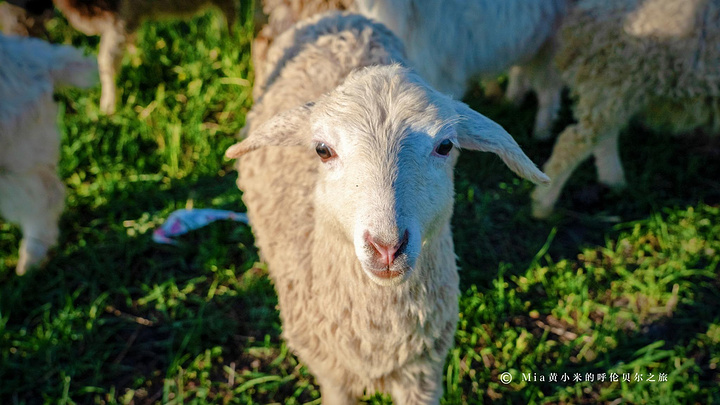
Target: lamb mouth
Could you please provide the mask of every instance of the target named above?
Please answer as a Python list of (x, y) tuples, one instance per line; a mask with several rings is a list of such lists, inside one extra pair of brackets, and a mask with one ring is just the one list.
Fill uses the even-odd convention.
[(406, 272), (401, 270), (399, 271), (391, 270), (388, 268), (386, 268), (382, 270), (376, 270), (372, 269), (371, 271), (373, 275), (379, 278), (388, 280), (403, 276)]
[(363, 271), (371, 280), (380, 285), (384, 286), (397, 285), (402, 283), (407, 280), (413, 271), (413, 267), (409, 262), (409, 257), (404, 252), (389, 266), (373, 261), (362, 266)]
[(374, 266), (365, 268), (367, 274), (376, 281), (383, 284), (388, 283), (392, 283), (394, 284), (399, 281), (405, 280), (413, 270), (412, 266), (407, 266), (404, 261), (401, 263), (396, 263), (391, 266)]

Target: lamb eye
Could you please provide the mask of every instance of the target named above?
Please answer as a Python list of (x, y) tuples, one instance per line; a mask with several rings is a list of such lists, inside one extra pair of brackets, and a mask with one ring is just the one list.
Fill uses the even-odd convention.
[(441, 156), (447, 156), (453, 148), (453, 144), (449, 139), (445, 139), (447, 140), (443, 140), (436, 148), (434, 152)]
[(323, 162), (324, 162), (336, 156), (333, 150), (328, 146), (324, 143), (318, 143), (315, 148), (316, 152)]

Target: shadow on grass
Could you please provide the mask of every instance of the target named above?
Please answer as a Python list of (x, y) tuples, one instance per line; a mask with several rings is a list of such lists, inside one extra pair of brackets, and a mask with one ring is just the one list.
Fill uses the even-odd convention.
[[(510, 264), (510, 274), (524, 271), (546, 243), (551, 233), (557, 229), (547, 252), (554, 260), (574, 259), (582, 247), (604, 244), (606, 239), (617, 235), (615, 224), (646, 218), (666, 208), (683, 208), (702, 202), (712, 205), (720, 204), (720, 138), (699, 132), (678, 137), (651, 132), (637, 124), (632, 124), (620, 137), (620, 151), (628, 182), (626, 190), (614, 191), (598, 184), (593, 160), (589, 159), (574, 173), (564, 189), (556, 208), (556, 213), (548, 220), (535, 220), (530, 213), (530, 195), (532, 184), (520, 180), (493, 154), (463, 150), (455, 171), (456, 199), (453, 227), (456, 251), (461, 269), (461, 284), (464, 289), (473, 284), (484, 285), (496, 277), (500, 263)], [(465, 98), (469, 105), (496, 120), (512, 134), (531, 159), (541, 167), (550, 156), (554, 141), (535, 141), (530, 135), (536, 106), (530, 97), (520, 107), (483, 100), (476, 89)], [(556, 128), (558, 132), (572, 121), (567, 95)]]
[[(675, 401), (718, 400), (717, 343), (709, 337), (718, 322), (718, 274), (712, 263), (683, 263), (690, 268), (710, 268), (704, 276), (677, 275), (683, 289), (677, 306), (656, 316), (647, 317), (637, 324), (617, 325), (602, 324), (603, 316), (597, 313), (590, 314), (591, 331), (576, 328), (578, 321), (559, 319), (548, 314), (564, 306), (582, 308), (581, 303), (567, 304), (567, 296), (548, 297), (540, 283), (517, 298), (517, 308), (493, 307), (490, 303), (504, 298), (496, 295), (498, 277), (505, 280), (521, 280), (537, 262), (556, 263), (568, 259), (570, 275), (584, 268), (583, 249), (599, 249), (616, 240), (637, 221), (686, 210), (704, 203), (714, 206), (720, 205), (720, 138), (699, 131), (679, 137), (654, 132), (634, 122), (620, 137), (620, 149), (629, 184), (624, 191), (611, 191), (598, 185), (592, 160), (585, 162), (573, 175), (563, 192), (555, 215), (546, 221), (534, 220), (530, 214), (530, 183), (516, 179), (499, 159), (489, 154), (463, 151), (456, 169), (456, 200), (453, 228), (456, 249), (461, 269), (461, 290), (475, 286), (486, 307), (485, 311), (497, 313), (479, 318), (488, 329), (495, 329), (493, 339), (504, 342), (514, 338), (503, 335), (508, 326), (520, 334), (529, 333), (535, 337), (536, 352), (525, 353), (528, 357), (537, 358), (546, 339), (558, 342), (548, 363), (534, 365), (546, 373), (605, 372), (662, 366), (680, 372), (687, 366), (689, 374), (662, 388), (630, 385), (621, 389), (629, 402), (642, 402), (644, 396), (660, 393)], [(546, 397), (561, 402), (592, 403), (617, 400), (618, 388), (606, 390), (609, 384), (539, 384), (540, 390), (513, 391), (501, 385), (498, 395), (498, 376), (488, 372), (485, 381), (491, 384), (477, 400), (486, 402), (528, 401)], [(551, 153), (553, 142), (537, 142), (530, 137), (534, 108), (532, 99), (519, 108), (504, 104), (489, 104), (471, 93), (469, 105), (498, 120), (518, 141), (531, 158), (541, 166)], [(628, 310), (630, 314), (647, 310), (641, 294), (626, 293), (639, 301), (630, 303), (608, 302), (593, 294), (612, 291), (629, 281), (609, 278), (600, 282), (590, 279), (587, 300), (596, 300), (614, 312), (624, 305), (638, 306)], [(598, 336), (611, 340), (612, 344), (584, 344), (583, 339), (594, 339)], [(596, 358), (584, 359), (583, 347), (598, 351)], [(642, 252), (647, 242), (639, 241), (631, 250)], [(689, 391), (688, 381), (692, 381), (694, 391), (685, 398), (683, 392)], [(533, 316), (528, 315), (527, 306), (541, 310)], [(717, 241), (717, 236), (711, 233), (699, 238)], [(475, 387), (469, 384), (460, 391), (471, 392)], [(666, 299), (669, 292), (661, 287), (659, 293)], [(551, 265), (548, 279), (559, 269)], [(671, 252), (683, 252), (681, 246), (674, 246)], [(569, 112), (565, 109), (563, 119), (569, 122)], [(463, 313), (472, 325), (471, 313)], [(617, 315), (604, 315), (615, 322)]]
[(80, 198), (68, 206), (61, 220), (62, 235), (58, 247), (45, 268), (20, 277), (7, 273), (0, 284), (0, 349), (3, 366), (0, 371), (0, 403), (37, 403), (42, 397), (59, 398), (69, 395), (77, 402), (91, 402), (94, 396), (118, 389), (118, 396), (131, 387), (137, 400), (148, 402), (163, 399), (166, 374), (212, 347), (223, 346), (226, 356), (240, 358), (244, 344), (251, 340), (262, 340), (267, 333), (277, 339), (279, 328), (274, 292), (263, 270), (251, 269), (257, 258), (251, 231), (247, 226), (229, 222), (219, 222), (179, 238), (179, 246), (158, 245), (151, 241), (151, 232), (173, 209), (183, 207), (190, 196), (197, 205), (244, 211), (231, 173), (221, 178), (208, 176), (190, 180), (173, 181), (165, 185), (152, 181), (127, 182), (110, 191), (106, 203), (95, 207), (93, 201)]

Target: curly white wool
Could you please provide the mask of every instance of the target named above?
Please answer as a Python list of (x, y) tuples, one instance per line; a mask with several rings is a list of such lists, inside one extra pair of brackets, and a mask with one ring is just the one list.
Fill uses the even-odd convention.
[(41, 40), (21, 37), (8, 37), (0, 35), (0, 128), (0, 213), (8, 220), (19, 224), (23, 233), (16, 273), (22, 274), (43, 260), (48, 249), (56, 243), (59, 232), (57, 222), (64, 205), (64, 188), (56, 172), (59, 159), (60, 136), (57, 127), (58, 108), (53, 98), (53, 91), (57, 86), (66, 85), (85, 87), (93, 86), (97, 79), (97, 66), (94, 59), (84, 56), (80, 50), (67, 46), (51, 45)]
[(519, 103), (528, 91), (534, 90), (538, 97), (538, 109), (534, 129), (535, 137), (543, 139), (550, 136), (551, 127), (559, 109), (562, 83), (552, 61), (555, 50), (555, 33), (572, 0), (320, 0), (264, 0), (264, 9), (269, 17), (269, 24), (264, 27), (253, 46), (253, 58), (256, 69), (263, 70), (266, 50), (269, 42), (295, 22), (329, 9), (347, 9), (375, 19), (390, 28), (404, 43), (409, 61), (422, 77), (437, 89), (458, 98), (464, 95), (473, 78), (481, 77), (491, 79), (496, 75), (511, 68), (507, 97)]
[(545, 169), (553, 180), (549, 187), (537, 187), (533, 194), (533, 214), (537, 217), (546, 217), (551, 213), (564, 185), (576, 167), (589, 156), (594, 155), (600, 182), (612, 187), (625, 187), (626, 181), (618, 150), (618, 135), (634, 117), (641, 117), (645, 124), (678, 134), (702, 126), (714, 133), (720, 132), (720, 2), (716, 0), (582, 0), (565, 19), (561, 31), (561, 47), (556, 58), (558, 66), (576, 98), (575, 115), (578, 121), (560, 134)]

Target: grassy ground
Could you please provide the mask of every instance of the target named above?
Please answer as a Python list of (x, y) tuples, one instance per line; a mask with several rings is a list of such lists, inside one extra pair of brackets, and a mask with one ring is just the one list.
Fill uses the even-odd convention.
[[(0, 221), (0, 404), (159, 403), (319, 404), (319, 390), (312, 376), (282, 344), (274, 291), (254, 246), (251, 230), (233, 223), (218, 223), (183, 237), (178, 247), (155, 245), (150, 232), (173, 210), (189, 206), (244, 210), (230, 162), (222, 158), (250, 105), (249, 39), (253, 29), (249, 22), (228, 36), (219, 14), (209, 13), (190, 22), (146, 24), (139, 34), (136, 55), (126, 55), (118, 82), (123, 101), (116, 116), (98, 115), (99, 88), (88, 92), (70, 90), (59, 93), (63, 137), (61, 173), (68, 189), (67, 208), (61, 220), (62, 237), (45, 269), (20, 278), (14, 275), (20, 233), (16, 227)], [(720, 141), (698, 132), (677, 139), (633, 125), (620, 139), (630, 187), (618, 194), (596, 187), (591, 161), (575, 174), (561, 199), (557, 215), (545, 222), (530, 218), (529, 184), (514, 177), (496, 157), (478, 153), (463, 153), (457, 168), (454, 231), (462, 278), (461, 321), (447, 364), (444, 403), (720, 403), (720, 299), (718, 269), (720, 245)], [(470, 104), (506, 126), (536, 161), (542, 163), (551, 150), (551, 143), (538, 143), (529, 137), (535, 107), (532, 99), (520, 108), (482, 99), (478, 89), (467, 96)], [(98, 39), (82, 37), (57, 18), (50, 26), (51, 39), (96, 50)], [(387, 397), (366, 397), (370, 404), (389, 404)], [(504, 371), (514, 378), (509, 384), (502, 383)]]

